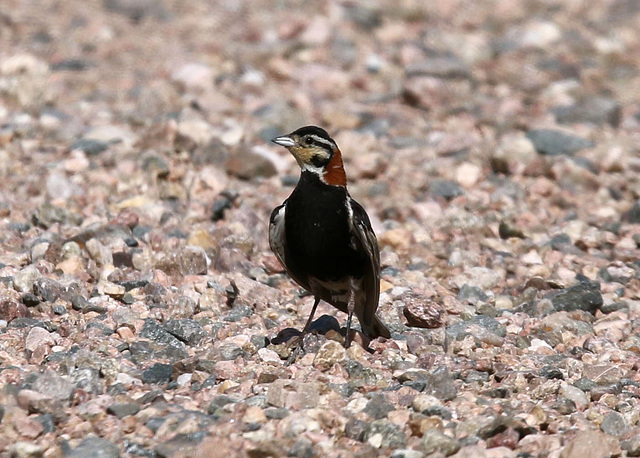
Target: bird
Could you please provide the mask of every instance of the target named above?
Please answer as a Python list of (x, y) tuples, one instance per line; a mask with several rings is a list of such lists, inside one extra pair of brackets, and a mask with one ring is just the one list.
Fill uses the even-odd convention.
[(304, 126), (289, 134), (271, 139), (275, 144), (285, 147), (294, 157), (301, 169), (299, 181), (289, 197), (271, 212), (269, 228), (269, 239), (270, 247), (289, 275), (295, 282), (314, 296), (312, 311), (299, 338), (298, 350), (303, 351), (304, 337), (308, 332), (318, 305), (322, 299), (347, 315), (345, 347), (349, 348), (351, 341), (350, 331), (353, 315), (357, 317), (363, 332), (370, 340), (378, 337), (391, 338), (390, 332), (376, 314), (379, 302), (380, 288), (380, 257), (377, 239), (365, 209), (351, 197), (347, 189), (347, 179), (340, 150), (335, 142), (324, 129), (316, 126)]

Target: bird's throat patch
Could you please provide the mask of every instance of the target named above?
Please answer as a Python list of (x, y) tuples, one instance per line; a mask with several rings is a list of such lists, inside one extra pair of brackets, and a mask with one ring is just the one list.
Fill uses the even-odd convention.
[(326, 183), (331, 185), (338, 186), (347, 186), (347, 181), (346, 174), (344, 169), (343, 162), (340, 150), (336, 148), (329, 162), (326, 166), (323, 178)]

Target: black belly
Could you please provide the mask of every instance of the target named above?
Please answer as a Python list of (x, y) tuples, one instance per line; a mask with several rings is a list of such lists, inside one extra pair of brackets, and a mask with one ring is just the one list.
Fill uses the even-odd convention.
[(358, 278), (363, 276), (367, 260), (364, 254), (353, 249), (351, 234), (348, 223), (348, 212), (345, 204), (347, 197), (345, 188), (323, 184), (313, 173), (303, 172), (297, 187), (287, 201), (285, 217), (285, 229), (286, 239), (285, 262), (292, 271), (307, 278), (312, 277), (324, 281), (336, 281), (345, 279), (350, 276)]

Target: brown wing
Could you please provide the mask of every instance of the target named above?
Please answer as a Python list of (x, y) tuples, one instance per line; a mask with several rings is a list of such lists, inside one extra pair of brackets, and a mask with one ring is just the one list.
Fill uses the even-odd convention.
[(363, 286), (364, 300), (362, 304), (356, 304), (356, 310), (359, 320), (366, 335), (374, 337), (379, 336), (383, 336), (389, 338), (390, 334), (386, 327), (380, 321), (375, 314), (378, 307), (380, 291), (380, 257), (377, 239), (371, 225), (368, 215), (362, 206), (352, 198), (348, 198), (350, 203), (353, 214), (353, 224), (352, 231), (355, 244), (361, 250), (366, 253), (369, 261), (366, 267), (363, 282)]

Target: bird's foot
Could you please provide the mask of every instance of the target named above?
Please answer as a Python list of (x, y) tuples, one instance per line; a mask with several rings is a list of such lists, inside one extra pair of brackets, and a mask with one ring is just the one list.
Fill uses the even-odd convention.
[(294, 341), (295, 345), (286, 361), (285, 366), (289, 366), (294, 363), (297, 359), (305, 353), (304, 344), (304, 339), (305, 335), (302, 334), (290, 340)]
[(351, 345), (355, 343), (367, 350), (371, 341), (365, 334), (354, 329), (352, 329), (347, 333), (345, 328), (342, 330), (344, 338), (343, 342), (345, 349), (349, 349)]

